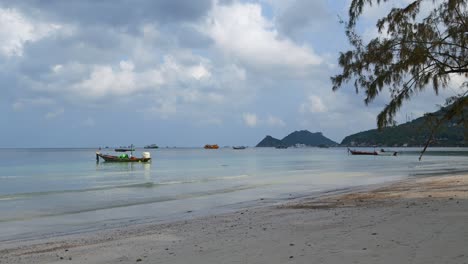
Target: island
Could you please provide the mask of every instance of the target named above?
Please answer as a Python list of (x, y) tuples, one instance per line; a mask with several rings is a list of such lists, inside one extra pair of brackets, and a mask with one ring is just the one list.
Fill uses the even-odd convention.
[(288, 147), (295, 146), (312, 146), (316, 147), (321, 146), (337, 146), (338, 143), (324, 136), (321, 132), (317, 132), (313, 133), (307, 130), (302, 130), (298, 131), (294, 131), (282, 139), (280, 140), (268, 135), (255, 146), (258, 147), (273, 147), (284, 146)]

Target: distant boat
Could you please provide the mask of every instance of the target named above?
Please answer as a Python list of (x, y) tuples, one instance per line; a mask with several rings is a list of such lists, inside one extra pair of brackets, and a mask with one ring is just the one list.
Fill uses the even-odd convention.
[(155, 149), (160, 148), (155, 144), (151, 144), (143, 147), (146, 149)]
[(352, 150), (348, 148), (348, 152), (352, 154), (353, 155), (377, 155), (379, 154), (375, 151), (371, 152), (367, 151), (362, 151)]
[(352, 150), (348, 148), (348, 152), (352, 154), (353, 155), (366, 155), (383, 156), (397, 156), (398, 152), (389, 152), (382, 149), (381, 152), (372, 151), (374, 152), (366, 151), (360, 151)]
[(211, 145), (208, 144), (203, 147), (206, 149), (219, 149), (219, 146), (217, 144)]
[(244, 146), (233, 146), (233, 149), (238, 150), (246, 149), (246, 147)]
[(122, 146), (118, 148), (114, 149), (114, 151), (119, 152), (135, 151), (135, 149), (133, 145), (126, 147), (122, 147)]
[(287, 149), (288, 147), (283, 145), (279, 145), (274, 148), (278, 149)]

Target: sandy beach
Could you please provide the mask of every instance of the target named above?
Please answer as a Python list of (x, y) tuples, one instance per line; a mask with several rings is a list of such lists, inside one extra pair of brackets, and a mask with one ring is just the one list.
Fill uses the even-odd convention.
[(317, 198), (305, 198), (290, 200), (281, 205), (255, 208), (222, 215), (218, 215), (165, 224), (130, 226), (118, 229), (38, 240), (7, 243), (0, 245), (0, 263), (201, 263), (396, 263), (468, 263), (468, 175), (459, 175), (410, 179), (381, 186), (375, 186), (350, 193), (331, 194)]

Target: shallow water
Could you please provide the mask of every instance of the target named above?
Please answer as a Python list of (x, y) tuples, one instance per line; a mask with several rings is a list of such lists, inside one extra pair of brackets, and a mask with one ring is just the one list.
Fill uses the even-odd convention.
[[(396, 157), (362, 156), (349, 156), (344, 148), (321, 149), (317, 148), (291, 148), (287, 149), (253, 148), (238, 150), (225, 148), (217, 150), (191, 149), (162, 149), (150, 150), (153, 159), (151, 163), (96, 163), (94, 149), (0, 149), (0, 241), (31, 238), (85, 231), (136, 223), (167, 221), (233, 210), (259, 204), (269, 204), (293, 197), (336, 189), (383, 182), (414, 176), (468, 172), (467, 149), (455, 148), (442, 148), (431, 151), (419, 162), (417, 149), (404, 149), (402, 155)], [(146, 150), (139, 149), (137, 155)]]

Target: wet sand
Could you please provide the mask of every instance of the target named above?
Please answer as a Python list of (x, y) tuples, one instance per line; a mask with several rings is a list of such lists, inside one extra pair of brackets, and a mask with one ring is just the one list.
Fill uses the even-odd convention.
[(350, 193), (292, 200), (279, 206), (255, 208), (222, 215), (211, 216), (166, 224), (130, 226), (118, 229), (32, 241), (17, 242), (0, 245), (0, 263), (201, 263), (373, 263), (468, 263), (468, 175), (444, 176), (405, 180), (387, 185)]

